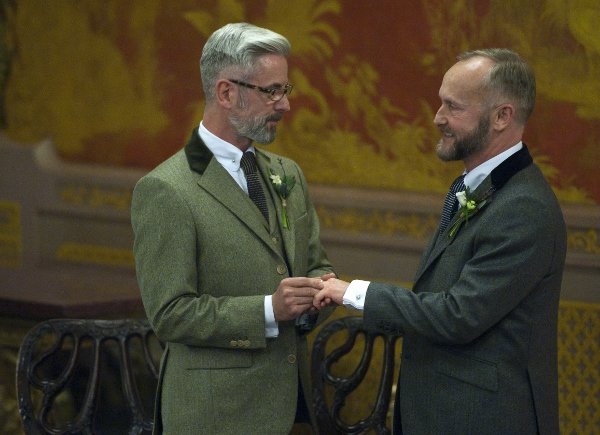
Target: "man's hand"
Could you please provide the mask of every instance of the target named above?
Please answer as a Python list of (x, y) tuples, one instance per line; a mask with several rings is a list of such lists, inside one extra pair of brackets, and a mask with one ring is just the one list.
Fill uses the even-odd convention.
[[(319, 290), (323, 289), (323, 279), (319, 278), (293, 277), (282, 280), (278, 288), (272, 297), (274, 315), (277, 322), (281, 321), (292, 320), (302, 314), (308, 313), (309, 314), (316, 312), (316, 308), (313, 304), (313, 297)], [(329, 274), (324, 276), (329, 278)]]
[(323, 289), (314, 296), (313, 302), (314, 308), (320, 309), (330, 304), (339, 305), (343, 305), (343, 297), (350, 283), (334, 278), (330, 278), (323, 282)]
[(326, 281), (332, 278), (336, 278), (336, 274), (334, 273), (330, 273), (325, 275), (324, 275), (320, 278), (324, 281)]

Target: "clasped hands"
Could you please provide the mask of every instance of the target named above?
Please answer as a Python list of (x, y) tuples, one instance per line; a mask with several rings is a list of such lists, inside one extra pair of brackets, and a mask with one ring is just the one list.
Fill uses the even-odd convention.
[(335, 278), (335, 274), (331, 273), (318, 278), (296, 277), (286, 278), (282, 280), (276, 291), (272, 296), (273, 309), (276, 321), (292, 320), (303, 314), (314, 314), (323, 308), (329, 305), (337, 306), (342, 304), (342, 299), (349, 283)]

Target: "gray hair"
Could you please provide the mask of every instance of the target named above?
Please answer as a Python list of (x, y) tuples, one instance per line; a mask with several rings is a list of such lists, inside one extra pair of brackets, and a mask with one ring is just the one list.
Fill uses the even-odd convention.
[(525, 126), (535, 106), (536, 86), (535, 76), (531, 67), (515, 52), (509, 49), (499, 48), (491, 48), (464, 52), (457, 56), (458, 61), (463, 61), (480, 56), (492, 60), (495, 64), (484, 79), (482, 84), (483, 88), (491, 93), (493, 97), (490, 104), (497, 105), (501, 104), (505, 98), (515, 107), (515, 120)]
[(287, 57), (290, 51), (290, 43), (285, 37), (270, 30), (245, 23), (232, 23), (224, 26), (213, 33), (207, 41), (203, 49), (200, 64), (202, 83), (207, 106), (216, 100), (215, 88), (217, 81), (223, 78), (236, 78), (242, 80), (247, 80), (257, 73), (256, 64), (260, 57), (267, 54), (274, 54)]

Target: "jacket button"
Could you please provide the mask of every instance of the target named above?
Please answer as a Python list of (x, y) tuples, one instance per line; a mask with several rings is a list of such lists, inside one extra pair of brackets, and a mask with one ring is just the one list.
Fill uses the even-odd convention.
[(281, 275), (283, 275), (286, 271), (286, 267), (282, 265), (278, 266), (277, 267), (277, 272)]
[(291, 354), (287, 356), (287, 360), (290, 364), (294, 364), (296, 361), (296, 356), (293, 354)]
[(244, 346), (244, 341), (242, 340), (238, 340), (237, 343), (237, 345), (241, 347)]
[(251, 343), (250, 340), (245, 340), (244, 343), (244, 347), (250, 347)]
[(236, 340), (232, 340), (231, 342), (230, 340), (230, 344), (232, 347), (236, 347), (237, 345), (238, 344)]

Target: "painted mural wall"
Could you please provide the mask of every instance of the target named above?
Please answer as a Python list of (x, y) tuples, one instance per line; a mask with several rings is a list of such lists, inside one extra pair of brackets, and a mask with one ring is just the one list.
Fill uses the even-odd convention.
[(534, 68), (538, 82), (537, 105), (524, 138), (562, 202), (600, 204), (600, 21), (600, 3), (596, 0), (453, 0), (384, 0), (370, 1), (338, 0), (143, 0), (62, 0), (49, 2), (38, 0), (0, 0), (0, 87), (2, 102), (0, 116), (3, 132), (13, 140), (27, 144), (51, 138), (60, 155), (68, 161), (150, 169), (182, 147), (202, 117), (203, 103), (198, 62), (205, 40), (216, 29), (229, 22), (247, 21), (284, 34), (292, 43), (289, 80), (295, 86), (290, 98), (292, 111), (287, 114), (270, 149), (295, 159), (303, 168), (309, 181), (315, 183), (424, 192), (445, 192), (462, 165), (441, 163), (434, 152), (440, 135), (432, 120), (439, 106), (438, 91), (443, 75), (460, 51), (491, 46), (509, 47), (519, 52)]

